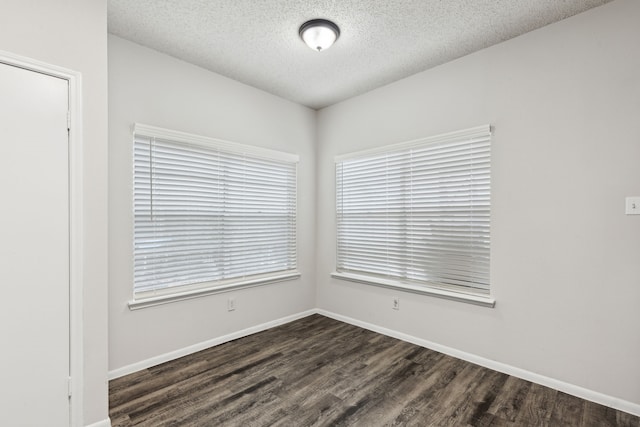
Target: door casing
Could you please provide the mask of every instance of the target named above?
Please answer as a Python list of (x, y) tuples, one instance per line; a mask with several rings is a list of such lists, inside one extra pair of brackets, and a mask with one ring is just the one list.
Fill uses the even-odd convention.
[(81, 90), (81, 74), (74, 71), (0, 50), (0, 62), (9, 65), (67, 80), (69, 85), (69, 219), (69, 317), (70, 329), (69, 333), (70, 381), (71, 404), (70, 413), (71, 426), (83, 426), (83, 385), (84, 381), (83, 364), (83, 301), (82, 297), (83, 269), (83, 179), (82, 146), (83, 148), (81, 104), (82, 95)]

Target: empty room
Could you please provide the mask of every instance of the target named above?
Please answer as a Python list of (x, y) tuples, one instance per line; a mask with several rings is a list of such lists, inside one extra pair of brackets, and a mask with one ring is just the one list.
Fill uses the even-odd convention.
[(319, 1), (252, 0), (6, 0), (0, 15), (1, 180), (5, 202), (0, 212), (0, 258), (6, 304), (2, 314), (4, 392), (0, 426), (132, 426), (640, 426), (640, 1), (632, 0)]

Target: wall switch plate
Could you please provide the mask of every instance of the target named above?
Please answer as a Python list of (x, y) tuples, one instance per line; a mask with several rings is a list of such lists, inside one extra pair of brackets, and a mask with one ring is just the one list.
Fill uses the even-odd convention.
[(625, 209), (625, 213), (628, 215), (640, 215), (640, 196), (635, 196), (633, 197), (626, 197), (625, 204), (626, 208)]
[(227, 307), (228, 311), (234, 311), (236, 308), (236, 303), (235, 298), (231, 297), (229, 297), (227, 303)]
[(399, 310), (399, 298), (394, 296), (392, 304), (392, 308), (395, 310)]

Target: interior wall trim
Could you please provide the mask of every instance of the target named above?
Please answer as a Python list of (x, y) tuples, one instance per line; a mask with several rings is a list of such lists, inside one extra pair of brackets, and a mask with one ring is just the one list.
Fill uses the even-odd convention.
[[(635, 415), (640, 417), (640, 404), (631, 402), (582, 387), (479, 356), (406, 334), (390, 329), (321, 309), (316, 308), (261, 324), (164, 354), (110, 371), (108, 376), (110, 380), (120, 377), (215, 346), (303, 318), (313, 314), (318, 314), (375, 332), (423, 347), (503, 373), (566, 393), (587, 400)], [(91, 427), (103, 427), (97, 425)]]
[(566, 393), (574, 396), (600, 404), (635, 415), (640, 417), (640, 404), (631, 402), (572, 384), (489, 359), (449, 347), (376, 325), (321, 309), (317, 309), (315, 313), (340, 321), (423, 347), (503, 373)]
[(31, 58), (0, 50), (0, 63), (59, 78), (67, 81), (69, 102), (68, 119), (68, 151), (69, 161), (68, 165), (69, 205), (69, 354), (70, 397), (70, 420), (72, 426), (82, 426), (84, 417), (84, 303), (83, 298), (84, 290), (84, 241), (83, 150), (84, 149), (82, 103), (83, 94), (82, 73)]
[(110, 418), (107, 418), (107, 419), (96, 422), (86, 426), (87, 427), (111, 427), (111, 425)]
[(242, 330), (208, 340), (176, 350), (134, 363), (126, 366), (109, 371), (107, 379), (111, 380), (155, 366), (159, 364), (174, 360), (181, 357), (218, 345), (263, 331), (273, 327), (285, 324), (317, 313), (317, 310), (312, 309), (247, 328)]

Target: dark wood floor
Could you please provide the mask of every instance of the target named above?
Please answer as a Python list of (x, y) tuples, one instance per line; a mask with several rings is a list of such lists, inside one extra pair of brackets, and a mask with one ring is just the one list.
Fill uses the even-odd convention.
[(303, 319), (215, 347), (114, 380), (110, 382), (110, 415), (113, 426), (427, 426), (640, 426), (640, 418), (432, 351), (424, 348), (318, 315), (314, 315)]

